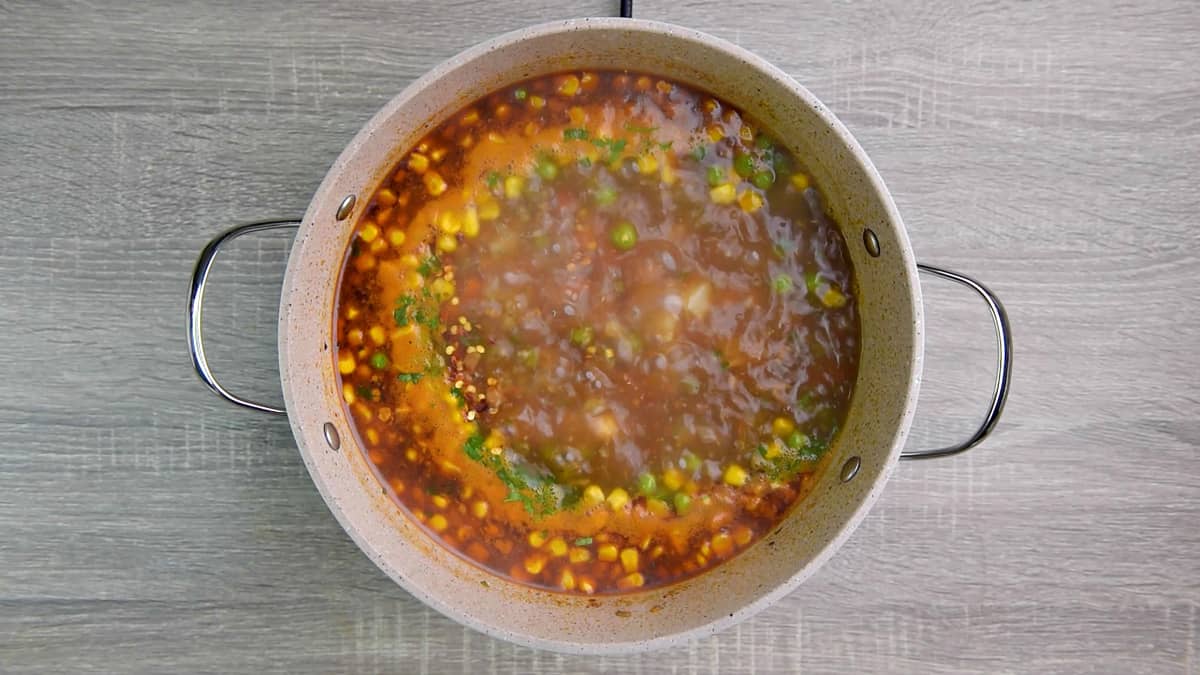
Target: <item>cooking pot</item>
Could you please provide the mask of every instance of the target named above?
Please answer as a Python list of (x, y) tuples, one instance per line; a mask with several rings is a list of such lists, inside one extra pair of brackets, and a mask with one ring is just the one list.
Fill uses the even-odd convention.
[[(447, 616), (495, 637), (537, 647), (576, 653), (623, 653), (661, 647), (713, 633), (755, 613), (803, 583), (851, 534), (880, 493), (898, 459), (948, 456), (972, 447), (989, 433), (1004, 407), (1011, 370), (1011, 334), (1002, 305), (982, 284), (950, 271), (916, 264), (899, 213), (875, 168), (848, 131), (819, 100), (777, 68), (733, 44), (693, 30), (658, 22), (613, 18), (548, 23), (509, 33), (458, 54), (407, 87), (365, 125), (330, 168), (301, 221), (267, 221), (234, 228), (214, 239), (202, 252), (192, 280), (188, 329), (193, 364), (203, 381), (222, 397), (248, 408), (288, 415), (304, 463), (333, 514), (362, 550), (404, 589)], [(342, 401), (335, 365), (334, 311), (340, 273), (357, 212), (407, 149), (463, 105), (514, 81), (554, 72), (583, 69), (630, 69), (668, 77), (713, 93), (750, 113), (805, 162), (843, 233), (856, 276), (862, 355), (847, 418), (829, 453), (833, 454), (812, 491), (769, 533), (742, 554), (701, 575), (666, 587), (628, 595), (577, 597), (536, 589), (500, 578), (466, 561), (432, 539), (382, 490), (360, 446)], [(238, 236), (279, 227), (299, 227), (283, 283), (277, 344), (285, 408), (276, 408), (237, 397), (219, 384), (207, 364), (201, 336), (202, 299), (210, 268), (222, 245)], [(923, 315), (917, 269), (966, 285), (982, 297), (991, 312), (999, 342), (997, 376), (985, 420), (970, 438), (952, 447), (903, 452), (917, 398), (923, 359)]]

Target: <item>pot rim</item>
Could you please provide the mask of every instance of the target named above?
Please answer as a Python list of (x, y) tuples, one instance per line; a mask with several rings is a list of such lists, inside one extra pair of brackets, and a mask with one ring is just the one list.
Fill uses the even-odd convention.
[(843, 124), (810, 92), (785, 72), (744, 48), (710, 34), (664, 22), (608, 17), (561, 20), (543, 23), (504, 33), (457, 53), (405, 87), (363, 125), (332, 165), (315, 193), (307, 211), (286, 274), (280, 312), (279, 353), (280, 372), (284, 374), (284, 397), (286, 410), (296, 410), (293, 389), (286, 376), (295, 365), (289, 358), (287, 328), (289, 293), (294, 287), (295, 261), (307, 228), (337, 207), (331, 185), (348, 166), (362, 144), (371, 142), (373, 132), (396, 108), (462, 66), (493, 51), (522, 41), (573, 31), (616, 30), (674, 37), (734, 56), (783, 86), (803, 105), (810, 107), (860, 166), (897, 233), (899, 246), (892, 254), (899, 256), (906, 271), (907, 295), (913, 299), (913, 355), (904, 408), (899, 414), (894, 440), (881, 471), (854, 510), (842, 521), (835, 534), (807, 563), (774, 588), (742, 605), (737, 611), (681, 631), (643, 640), (614, 642), (588, 642), (546, 638), (513, 631), (486, 617), (474, 615), (398, 573), (394, 567), (380, 562), (386, 557), (372, 544), (343, 507), (337, 493), (309, 458), (310, 449), (294, 420), (292, 426), (311, 477), (339, 524), (363, 551), (403, 589), (428, 606), (459, 623), (493, 637), (531, 647), (575, 654), (628, 654), (658, 649), (715, 633), (755, 615), (794, 590), (824, 564), (842, 546), (875, 503), (897, 462), (915, 412), (923, 362), (923, 312), (915, 259), (896, 205), (871, 160)]

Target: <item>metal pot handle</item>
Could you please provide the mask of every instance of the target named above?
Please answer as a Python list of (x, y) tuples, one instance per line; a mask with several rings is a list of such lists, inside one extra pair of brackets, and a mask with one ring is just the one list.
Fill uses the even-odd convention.
[(244, 399), (230, 392), (219, 383), (208, 364), (202, 339), (202, 310), (205, 287), (211, 267), (222, 246), (229, 241), (246, 234), (275, 229), (296, 228), (301, 224), (299, 220), (271, 220), (236, 226), (219, 235), (207, 244), (199, 256), (191, 279), (188, 308), (187, 338), (193, 367), (200, 378), (210, 389), (229, 402), (251, 409), (276, 414), (287, 414), (284, 409)]
[(999, 419), (1007, 399), (1011, 378), (1013, 346), (1011, 328), (1005, 309), (998, 298), (984, 285), (969, 277), (946, 269), (918, 263), (918, 270), (967, 286), (985, 301), (991, 314), (998, 342), (998, 354), (996, 375), (991, 402), (982, 423), (967, 440), (954, 445), (933, 449), (902, 452), (900, 459), (924, 459), (949, 456), (963, 452), (975, 446), (990, 434)]

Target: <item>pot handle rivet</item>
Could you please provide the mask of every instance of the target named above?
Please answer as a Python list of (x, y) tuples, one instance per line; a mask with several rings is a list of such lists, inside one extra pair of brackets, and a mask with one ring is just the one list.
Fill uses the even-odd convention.
[(843, 465), (840, 474), (841, 481), (844, 483), (848, 482), (856, 476), (861, 467), (861, 459), (857, 456), (853, 456), (846, 461)]
[(863, 233), (863, 239), (865, 247), (871, 257), (879, 257), (881, 253), (880, 243), (876, 234), (872, 229), (866, 228)]
[(335, 426), (330, 422), (326, 422), (323, 426), (323, 434), (326, 442), (331, 449), (337, 451), (340, 447), (340, 436)]
[(345, 220), (351, 213), (356, 203), (356, 196), (352, 194), (344, 198), (339, 205), (335, 214), (336, 220), (339, 221)]

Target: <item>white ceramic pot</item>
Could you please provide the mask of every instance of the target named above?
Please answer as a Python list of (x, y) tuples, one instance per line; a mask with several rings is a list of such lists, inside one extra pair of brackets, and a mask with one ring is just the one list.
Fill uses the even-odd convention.
[[(874, 167), (848, 131), (820, 101), (780, 70), (733, 44), (696, 31), (662, 23), (616, 18), (577, 20), (540, 25), (504, 35), (466, 51), (441, 64), (395, 97), (357, 134), (330, 169), (302, 219), (288, 265), (280, 303), (278, 342), (285, 408), (304, 462), (331, 511), (364, 552), (404, 589), (449, 617), (493, 636), (536, 647), (576, 653), (621, 653), (661, 647), (712, 633), (748, 617), (798, 587), (847, 539), (876, 499), (901, 455), (916, 403), (922, 368), (923, 328), (918, 269), (897, 209)], [(563, 70), (603, 68), (649, 72), (697, 86), (747, 111), (804, 160), (843, 231), (856, 276), (861, 327), (861, 355), (857, 381), (845, 425), (832, 446), (829, 466), (811, 493), (775, 529), (742, 554), (704, 574), (668, 587), (627, 595), (587, 598), (546, 592), (507, 581), (463, 560), (430, 538), (381, 489), (357, 442), (342, 401), (334, 364), (334, 310), (340, 270), (354, 222), (354, 201), (365, 202), (407, 148), (468, 102), (514, 81)], [(206, 383), (223, 396), (248, 407), (284, 412), (236, 397), (221, 387), (209, 371), (200, 336), (200, 308), (209, 268), (223, 241), (282, 223), (243, 225), (220, 236), (203, 251), (193, 279), (189, 329), (195, 367)], [(1011, 343), (1002, 307), (983, 286), (945, 270), (930, 270), (975, 288), (991, 307), (1001, 342), (993, 402), (977, 434), (958, 446), (917, 454), (924, 456), (952, 454), (970, 447), (988, 433), (1000, 412), (1007, 389)]]

